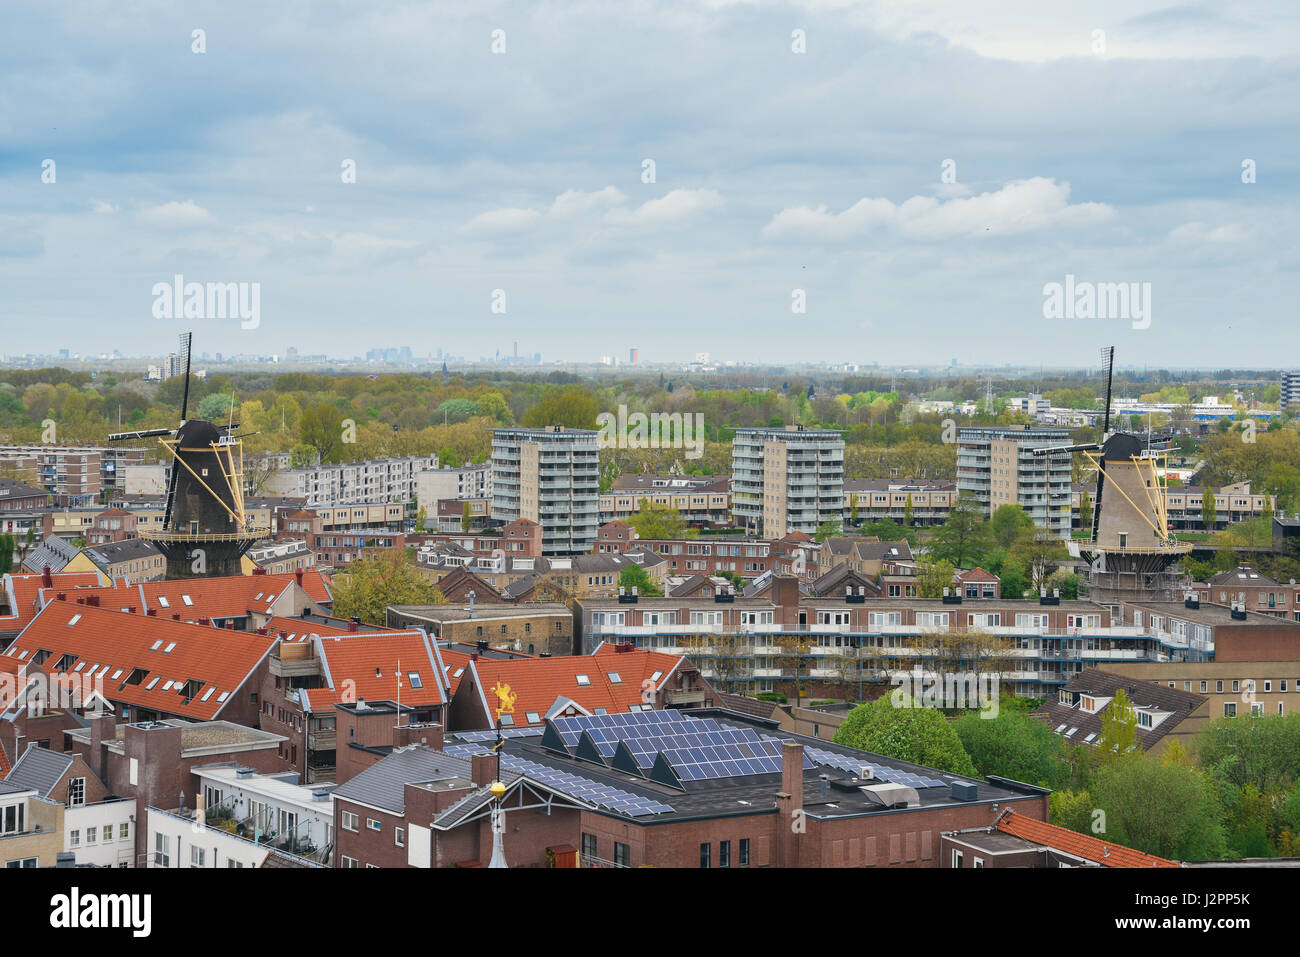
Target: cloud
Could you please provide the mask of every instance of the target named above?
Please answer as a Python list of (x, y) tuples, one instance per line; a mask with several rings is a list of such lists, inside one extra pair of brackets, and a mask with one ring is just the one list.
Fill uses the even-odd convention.
[(1237, 243), (1246, 240), (1245, 230), (1237, 224), (1227, 224), (1212, 226), (1198, 221), (1186, 223), (1172, 229), (1169, 233), (1169, 239), (1177, 243), (1196, 244), (1223, 243)]
[(479, 235), (508, 233), (520, 231), (534, 226), (542, 220), (543, 214), (536, 210), (517, 208), (503, 208), (479, 214), (462, 227), (462, 232)]
[(843, 212), (833, 213), (825, 206), (788, 208), (776, 214), (762, 231), (763, 239), (776, 240), (789, 238), (839, 243), (859, 237), (875, 229), (885, 229), (912, 239), (946, 239), (975, 236), (988, 232), (998, 235), (1016, 235), (1051, 228), (1074, 228), (1107, 221), (1116, 214), (1110, 205), (1099, 203), (1069, 204), (1070, 185), (1043, 178), (1013, 181), (995, 192), (944, 201), (931, 197), (915, 196), (898, 205), (885, 198), (863, 198)]
[(104, 201), (98, 200), (92, 200), (91, 205), (92, 211), (98, 214), (114, 214), (120, 211), (120, 207)]
[(147, 208), (137, 214), (136, 218), (141, 224), (167, 229), (186, 229), (209, 223), (212, 218), (207, 210), (190, 200), (182, 202), (172, 201), (161, 205)]
[(717, 191), (710, 189), (676, 189), (662, 197), (647, 201), (629, 214), (611, 214), (611, 221), (632, 225), (643, 225), (676, 223), (702, 213), (718, 210), (725, 206), (725, 202)]

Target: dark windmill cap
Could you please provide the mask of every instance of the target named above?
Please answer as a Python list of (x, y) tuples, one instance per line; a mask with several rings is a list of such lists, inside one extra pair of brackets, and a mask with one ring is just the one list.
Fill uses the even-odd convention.
[(1143, 441), (1137, 436), (1127, 433), (1115, 433), (1103, 444), (1103, 458), (1108, 461), (1128, 461), (1137, 456), (1141, 455), (1145, 447)]
[(192, 419), (185, 422), (177, 432), (177, 436), (180, 446), (188, 448), (203, 448), (219, 440), (221, 433), (214, 424), (205, 420)]

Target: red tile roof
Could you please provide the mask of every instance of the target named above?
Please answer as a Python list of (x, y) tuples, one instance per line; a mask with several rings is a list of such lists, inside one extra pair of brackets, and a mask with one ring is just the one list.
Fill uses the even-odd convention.
[[(499, 683), (507, 684), (515, 694), (514, 726), (536, 725), (544, 722), (546, 714), (560, 697), (568, 698), (590, 714), (600, 707), (611, 713), (627, 713), (631, 706), (643, 704), (642, 683), (650, 680), (657, 691), (684, 659), (680, 657), (639, 649), (620, 654), (609, 644), (593, 655), (527, 659), (494, 660), (481, 658), (471, 663), (465, 676), (475, 682), (481, 708), (486, 710), (489, 723), (494, 723), (496, 702), (490, 690)], [(578, 682), (579, 675), (586, 675), (587, 685)], [(529, 720), (529, 713), (537, 714), (537, 720)]]
[[(0, 655), (0, 711), (7, 709), (11, 704), (19, 689), (27, 685), (30, 677), (35, 677), (37, 673), (49, 675), (41, 666)], [(47, 689), (52, 686), (45, 684)]]
[[(5, 574), (4, 587), (11, 614), (0, 616), (0, 631), (18, 631), (27, 626), (35, 616), (41, 605), (41, 592), (44, 586), (43, 574)], [(104, 580), (97, 572), (52, 572), (53, 587), (50, 592), (70, 592), (75, 589), (91, 589), (103, 585)], [(50, 600), (54, 596), (50, 594), (43, 600)]]
[(1008, 809), (998, 820), (996, 826), (998, 830), (1037, 844), (1048, 846), (1107, 867), (1129, 868), (1180, 867), (1178, 863), (1029, 817)]
[(268, 620), (266, 627), (269, 633), (279, 637), (283, 631), (287, 636), (281, 640), (296, 641), (306, 641), (312, 634), (324, 636), (344, 635), (352, 633), (380, 633), (396, 631), (393, 629), (363, 624), (354, 629), (346, 619), (330, 618), (324, 621), (310, 621), (299, 618), (283, 616), (276, 616)]
[[(94, 676), (102, 685), (102, 695), (110, 701), (196, 720), (216, 720), (244, 685), (275, 646), (276, 637), (199, 625), (56, 600), (49, 603), (3, 654), (11, 660), (28, 660), (40, 650), (50, 651), (43, 665), (50, 672)], [(179, 690), (192, 679), (198, 690), (193, 696), (182, 696)], [(144, 671), (142, 680), (132, 684), (125, 683), (136, 668)], [(56, 669), (64, 655), (73, 657), (70, 668)]]
[[(267, 614), (273, 613), (275, 600), (295, 581), (295, 573), (271, 574), (146, 582), (127, 586), (78, 589), (74, 592), (59, 586), (52, 592), (65, 591), (70, 602), (97, 596), (101, 607), (119, 610), (126, 607), (134, 607), (139, 611), (156, 609), (160, 617), (181, 616), (180, 620), (193, 622), (202, 619), (244, 618), (251, 612)], [(303, 589), (314, 602), (332, 605), (332, 595), (327, 578), (314, 568), (304, 570)], [(53, 600), (54, 595), (49, 588), (42, 594), (45, 601)]]
[[(396, 632), (367, 632), (319, 637), (312, 639), (325, 672), (327, 685), (341, 696), (339, 700), (399, 700), (399, 687), (397, 673), (400, 663), (400, 699), (403, 706), (428, 707), (446, 703), (445, 683), (436, 649), (422, 630)], [(413, 687), (412, 673), (419, 676), (421, 687)]]

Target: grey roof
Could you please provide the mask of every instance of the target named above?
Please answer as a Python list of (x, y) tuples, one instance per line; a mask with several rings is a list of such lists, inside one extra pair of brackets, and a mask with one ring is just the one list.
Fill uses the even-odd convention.
[(101, 544), (85, 548), (86, 555), (97, 565), (101, 567), (119, 562), (149, 558), (161, 555), (160, 550), (150, 542), (138, 538), (125, 540), (118, 542)]
[(33, 549), (23, 560), (23, 566), (39, 574), (47, 564), (53, 572), (61, 571), (80, 551), (77, 547), (58, 537), (51, 535)]
[(28, 748), (14, 765), (6, 779), (8, 783), (37, 791), (40, 796), (47, 797), (73, 763), (74, 757), (37, 746)]
[(0, 795), (22, 793), (32, 789), (11, 783), (6, 780), (0, 780)]
[(374, 765), (336, 788), (332, 794), (339, 799), (351, 800), (398, 814), (404, 814), (404, 789), (406, 785), (459, 778), (470, 779), (472, 767), (471, 760), (452, 756), (421, 746), (415, 746), (392, 751)]

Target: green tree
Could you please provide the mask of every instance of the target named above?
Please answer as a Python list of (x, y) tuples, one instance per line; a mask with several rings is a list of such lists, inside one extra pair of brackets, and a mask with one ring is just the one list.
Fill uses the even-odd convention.
[(1023, 531), (1034, 527), (1033, 519), (1021, 506), (1007, 503), (1000, 506), (995, 510), (990, 521), (991, 532), (998, 544), (1005, 548), (1010, 548), (1017, 540)]
[(1206, 487), (1202, 493), (1201, 502), (1201, 506), (1203, 522), (1206, 529), (1212, 531), (1216, 528), (1217, 512), (1214, 496), (1210, 488)]
[(971, 494), (966, 492), (960, 494), (945, 523), (934, 530), (927, 543), (930, 554), (937, 559), (945, 559), (958, 568), (972, 567), (980, 563), (985, 553), (992, 547), (993, 537), (978, 500)]
[(1049, 819), (1053, 823), (1080, 833), (1091, 834), (1094, 820), (1093, 813), (1096, 807), (1095, 801), (1086, 790), (1082, 791), (1060, 790), (1052, 793), (1049, 797)]
[(671, 505), (654, 503), (647, 498), (642, 498), (637, 511), (628, 517), (627, 523), (635, 529), (640, 538), (653, 540), (678, 539), (685, 537), (686, 523), (679, 510)]
[(942, 597), (944, 589), (953, 587), (955, 569), (952, 563), (942, 559), (936, 560), (930, 555), (925, 555), (918, 560), (917, 593), (918, 598), (933, 599)]
[(906, 496), (904, 512), (904, 525), (911, 528), (914, 524), (913, 516), (914, 514), (914, 508), (912, 495), (909, 491)]
[(1090, 493), (1086, 489), (1081, 493), (1080, 500), (1080, 519), (1081, 529), (1085, 529), (1091, 532), (1093, 505)]
[(1065, 543), (1050, 530), (1034, 526), (1021, 529), (1015, 542), (1008, 553), (1008, 560), (1024, 568), (1029, 577), (1031, 586), (1037, 593), (1069, 556)]
[(460, 521), (462, 533), (468, 533), (473, 523), (473, 510), (470, 501), (465, 501), (462, 508), (461, 521)]
[(551, 391), (524, 413), (522, 423), (525, 427), (534, 428), (556, 425), (577, 429), (596, 429), (600, 407), (593, 394), (581, 386), (568, 386)]
[(1227, 850), (1226, 833), (1221, 823), (1219, 802), (1207, 776), (1191, 766), (1166, 765), (1148, 755), (1099, 768), (1093, 793), (1099, 809), (1105, 812), (1105, 831), (1100, 836), (1117, 843), (1172, 860), (1210, 860), (1223, 858)]
[(384, 626), (386, 622), (386, 607), (397, 604), (442, 604), (446, 600), (434, 583), (400, 553), (395, 551), (353, 561), (346, 571), (335, 575), (333, 613), (342, 618), (358, 617), (367, 624)]
[(634, 564), (630, 564), (622, 569), (619, 580), (619, 585), (627, 594), (631, 594), (634, 586), (637, 590), (638, 597), (662, 597), (663, 593), (661, 589), (650, 577), (642, 566)]
[(850, 523), (856, 527), (859, 521), (858, 500), (858, 496), (855, 492), (851, 497), (850, 502)]
[(1062, 739), (1043, 723), (1021, 712), (1000, 710), (995, 717), (989, 718), (981, 712), (969, 712), (957, 721), (955, 727), (962, 744), (980, 774), (985, 777), (993, 774), (1044, 787), (1057, 788), (1068, 778), (1069, 770), (1063, 750)]
[(814, 540), (819, 543), (823, 543), (828, 539), (832, 537), (837, 537), (842, 534), (842, 526), (840, 522), (833, 521), (829, 521), (820, 525), (817, 529), (814, 536)]
[(301, 443), (310, 447), (317, 454), (320, 464), (327, 464), (343, 460), (344, 445), (343, 416), (337, 407), (324, 403), (305, 408), (300, 417), (299, 428)]
[(957, 774), (975, 776), (976, 769), (960, 740), (953, 725), (948, 722), (940, 710), (918, 706), (901, 690), (856, 707), (846, 716), (833, 738), (835, 743)]
[(1097, 743), (1097, 752), (1102, 763), (1108, 767), (1123, 763), (1140, 755), (1137, 734), (1137, 719), (1136, 712), (1123, 688), (1118, 688), (1108, 708), (1102, 712), (1100, 733)]

